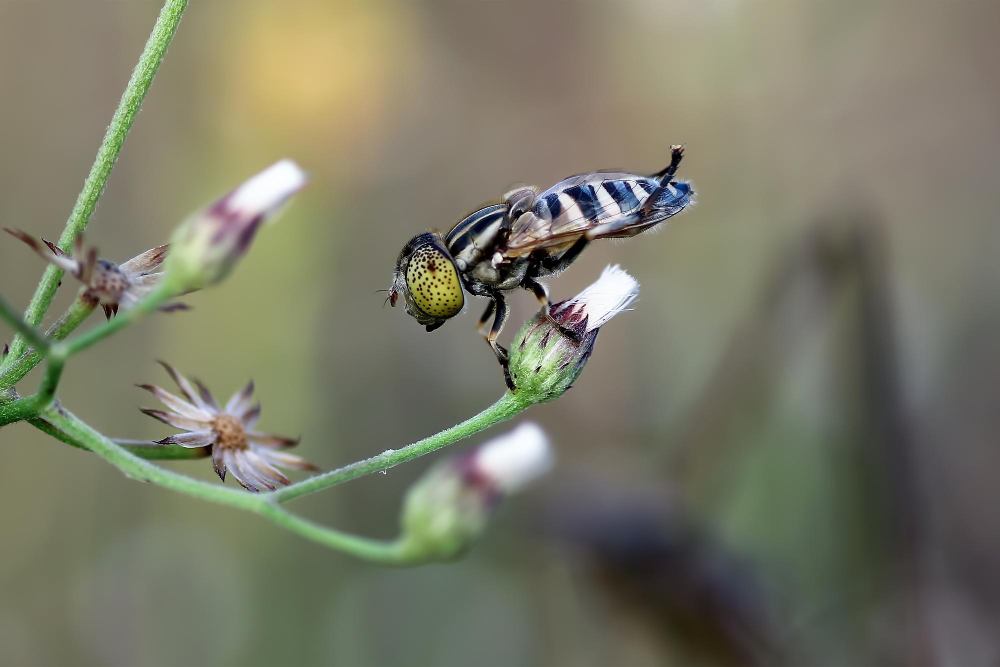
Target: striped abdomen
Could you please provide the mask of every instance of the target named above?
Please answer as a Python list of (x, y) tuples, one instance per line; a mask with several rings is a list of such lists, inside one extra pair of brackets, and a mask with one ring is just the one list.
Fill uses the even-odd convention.
[(569, 178), (540, 194), (530, 212), (519, 217), (513, 224), (504, 252), (507, 257), (522, 256), (543, 248), (551, 253), (564, 250), (586, 233), (592, 240), (602, 238), (623, 238), (633, 236), (651, 228), (679, 212), (691, 203), (694, 192), (688, 183), (672, 182), (662, 185), (656, 178), (624, 173), (594, 173)]
[(590, 227), (616, 217), (637, 214), (650, 196), (661, 187), (656, 179), (621, 173), (596, 173), (569, 178), (540, 194), (533, 211), (539, 218), (552, 221), (553, 230), (559, 229), (565, 223), (573, 224), (585, 219)]

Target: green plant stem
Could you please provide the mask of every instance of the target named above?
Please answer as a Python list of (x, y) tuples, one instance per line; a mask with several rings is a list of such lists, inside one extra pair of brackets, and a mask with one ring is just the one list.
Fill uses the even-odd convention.
[(261, 497), (246, 492), (190, 478), (159, 467), (124, 449), (82, 421), (60, 406), (52, 406), (39, 415), (47, 422), (67, 436), (115, 466), (130, 478), (148, 482), (201, 499), (246, 509), (256, 509)]
[[(180, 460), (205, 458), (211, 455), (210, 447), (187, 448), (175, 445), (128, 444), (120, 440), (113, 441), (128, 451), (143, 459), (158, 460)], [(52, 437), (64, 443), (83, 450), (89, 451), (85, 444), (68, 436), (53, 425), (40, 418), (34, 418), (27, 420), (31, 425)]]
[(46, 371), (37, 393), (29, 397), (18, 399), (0, 405), (0, 427), (16, 421), (26, 420), (36, 416), (53, 402), (56, 390), (65, 364), (66, 358), (63, 350), (59, 349), (53, 350), (48, 351), (48, 362)]
[[(54, 402), (55, 392), (66, 360), (126, 326), (171, 298), (175, 290), (167, 281), (134, 308), (71, 341), (52, 344), (35, 328), (44, 319), (64, 271), (48, 266), (22, 319), (1, 297), (0, 316), (19, 332), (10, 348), (0, 390), (8, 390), (46, 356), (49, 362), (37, 395), (0, 404), (0, 426), (9, 417), (24, 419), (61, 441), (91, 451), (134, 479), (150, 482), (193, 497), (257, 513), (306, 538), (367, 560), (388, 564), (409, 564), (415, 560), (399, 542), (381, 542), (347, 534), (307, 521), (278, 506), (282, 502), (417, 458), (515, 415), (532, 403), (510, 392), (480, 414), (438, 434), (398, 450), (389, 450), (379, 455), (284, 489), (283, 493), (256, 495), (196, 480), (159, 467), (99, 433)], [(189, 0), (166, 0), (106, 133), (92, 167), (59, 240), (59, 247), (68, 252), (91, 218), (134, 121), (187, 6)], [(61, 341), (93, 311), (93, 305), (68, 312), (54, 327)], [(26, 354), (28, 344), (35, 350)]]
[(200, 481), (162, 469), (124, 449), (60, 407), (51, 407), (43, 413), (44, 420), (64, 435), (114, 465), (131, 478), (153, 483), (193, 497), (253, 512), (263, 516), (292, 532), (318, 543), (355, 556), (361, 559), (387, 564), (404, 565), (416, 562), (413, 556), (406, 551), (399, 542), (383, 542), (364, 538), (321, 526), (294, 515), (276, 505), (273, 500), (273, 494), (254, 494)]
[(177, 290), (173, 285), (168, 274), (165, 279), (148, 295), (132, 308), (125, 311), (120, 311), (118, 315), (98, 326), (68, 341), (53, 346), (52, 353), (64, 355), (67, 359), (131, 324), (140, 317), (156, 310), (176, 295)]
[(37, 414), (38, 410), (37, 401), (32, 397), (16, 399), (5, 403), (0, 403), (0, 427), (19, 421), (31, 418)]
[[(35, 327), (24, 320), (19, 314), (7, 301), (1, 294), (0, 296), (0, 319), (5, 321), (25, 340), (36, 348), (45, 352), (49, 347), (49, 343), (39, 331)], [(14, 355), (14, 349), (12, 346), (10, 354)], [(14, 339), (16, 344), (18, 339)]]
[[(133, 72), (98, 151), (97, 156), (59, 240), (59, 247), (68, 252), (77, 236), (84, 231), (95, 209), (137, 114), (174, 35), (189, 0), (166, 0), (138, 62)], [(48, 309), (63, 273), (52, 266), (48, 266), (25, 314), (26, 321), (34, 327), (40, 323)], [(11, 353), (15, 359), (23, 354), (26, 343), (24, 338), (18, 337), (12, 342)]]
[[(93, 311), (97, 307), (97, 302), (81, 295), (45, 334), (49, 342), (63, 340), (83, 322)], [(41, 361), (44, 355), (36, 349), (30, 349), (18, 359), (12, 363), (0, 376), (0, 391), (14, 386)]]
[(457, 425), (397, 450), (388, 450), (372, 457), (305, 480), (273, 492), (270, 497), (281, 503), (375, 472), (387, 469), (427, 454), (476, 433), (497, 423), (508, 419), (530, 406), (533, 402), (520, 394), (507, 392), (494, 404), (473, 417)]
[[(149, 482), (200, 499), (250, 511), (266, 517), (290, 531), (318, 543), (369, 561), (385, 564), (405, 565), (419, 562), (419, 557), (408, 550), (402, 542), (382, 542), (345, 533), (310, 522), (279, 507), (279, 503), (408, 461), (436, 450), (513, 416), (533, 403), (531, 399), (508, 392), (495, 403), (477, 415), (455, 426), (398, 450), (388, 450), (376, 456), (269, 494), (252, 494), (197, 480), (161, 468), (142, 457), (146, 452), (141, 445), (128, 448), (113, 441), (86, 424), (56, 403), (43, 408), (37, 395), (21, 401), (33, 401), (33, 413), (23, 416), (34, 426), (65, 443), (91, 451), (116, 467), (130, 478)], [(59, 364), (65, 359), (63, 350), (55, 351), (50, 361)], [(0, 406), (1, 410), (20, 403), (16, 401)]]
[(36, 347), (44, 346), (48, 365), (37, 393), (29, 397), (5, 402), (0, 401), (0, 427), (13, 422), (37, 417), (43, 411), (53, 402), (65, 363), (70, 357), (130, 324), (142, 315), (154, 310), (171, 298), (174, 290), (168, 277), (151, 293), (132, 309), (123, 312), (113, 319), (69, 342), (59, 342), (54, 345), (44, 339), (33, 341)]
[(54, 399), (56, 390), (67, 358), (61, 349), (57, 349), (50, 352), (47, 361), (46, 370), (36, 394), (31, 397), (36, 402), (38, 412), (42, 411), (50, 405)]
[(408, 565), (418, 563), (422, 561), (409, 555), (401, 541), (384, 542), (361, 537), (335, 530), (304, 519), (268, 501), (263, 506), (260, 513), (286, 529), (321, 545), (353, 555), (361, 559), (386, 565)]

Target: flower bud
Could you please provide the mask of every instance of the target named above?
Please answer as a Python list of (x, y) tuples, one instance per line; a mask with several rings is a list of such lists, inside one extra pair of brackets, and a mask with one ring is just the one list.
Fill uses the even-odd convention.
[(560, 396), (576, 381), (592, 352), (600, 327), (631, 304), (638, 295), (639, 286), (636, 280), (615, 264), (604, 269), (599, 279), (574, 298), (552, 305), (550, 309), (551, 316), (561, 327), (575, 335), (577, 341), (561, 331), (542, 312), (530, 319), (515, 337), (511, 349), (509, 367), (519, 391), (537, 402), (550, 401)]
[(248, 250), (260, 225), (275, 214), (291, 197), (307, 184), (306, 174), (291, 160), (285, 159), (276, 163), (254, 176), (210, 206), (207, 210), (193, 216), (175, 232), (166, 268), (169, 279), (182, 289), (198, 289), (223, 280)]
[(494, 509), (504, 496), (518, 491), (551, 468), (553, 459), (548, 440), (541, 428), (532, 423), (525, 423), (505, 435), (492, 440), (473, 452), (447, 460), (433, 468), (409, 490), (405, 500), (401, 521), (403, 547), (413, 558), (447, 560), (459, 556), (482, 534)]

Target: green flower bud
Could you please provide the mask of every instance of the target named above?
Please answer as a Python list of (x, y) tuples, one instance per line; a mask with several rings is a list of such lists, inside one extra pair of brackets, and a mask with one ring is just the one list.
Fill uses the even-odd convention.
[(485, 530), (494, 509), (503, 497), (518, 490), (550, 469), (553, 461), (548, 441), (543, 431), (536, 424), (526, 423), (505, 435), (490, 441), (475, 451), (443, 462), (433, 468), (408, 491), (401, 519), (403, 548), (416, 559), (448, 560), (459, 556), (471, 546)]
[(206, 210), (193, 216), (175, 231), (166, 265), (168, 279), (181, 290), (199, 289), (223, 280), (248, 250), (260, 225), (275, 214), (291, 197), (307, 184), (306, 174), (291, 160), (286, 159), (278, 162), (251, 178), (213, 204)]
[(591, 354), (601, 326), (630, 305), (638, 295), (639, 287), (637, 281), (615, 264), (606, 268), (598, 280), (575, 297), (551, 306), (550, 315), (562, 327), (576, 336), (576, 340), (565, 334), (542, 313), (527, 322), (515, 337), (511, 348), (509, 367), (518, 389), (536, 402), (550, 401), (562, 395), (578, 378)]

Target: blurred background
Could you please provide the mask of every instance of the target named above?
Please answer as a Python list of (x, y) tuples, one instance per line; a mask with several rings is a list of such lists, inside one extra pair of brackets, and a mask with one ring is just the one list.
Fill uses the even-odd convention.
[[(1000, 500), (995, 479), (1000, 459), (1000, 284), (996, 272), (1000, 129), (1000, 4), (993, 2), (828, 2), (721, 0), (447, 1), (193, 0), (86, 234), (105, 257), (119, 262), (163, 241), (186, 215), (278, 158), (293, 157), (310, 171), (314, 182), (221, 287), (189, 297), (194, 311), (151, 317), (73, 361), (59, 395), (74, 412), (111, 436), (149, 439), (171, 432), (136, 410), (151, 403), (133, 384), (168, 381), (153, 360), (162, 357), (225, 395), (254, 377), (264, 408), (262, 429), (303, 437), (299, 453), (329, 469), (454, 425), (493, 402), (505, 388), (494, 357), (473, 329), (481, 304), (431, 335), (382, 300), (398, 250), (415, 232), (449, 228), (463, 213), (522, 182), (546, 187), (571, 174), (608, 167), (651, 173), (665, 166), (672, 142), (688, 147), (680, 176), (694, 181), (700, 202), (658, 234), (594, 246), (550, 287), (556, 301), (574, 295), (610, 263), (620, 263), (643, 284), (636, 310), (607, 325), (575, 390), (525, 414), (551, 434), (560, 462), (548, 479), (505, 505), (485, 540), (460, 562), (398, 571), (369, 566), (285, 533), (262, 519), (130, 481), (107, 464), (18, 423), (0, 433), (0, 663), (7, 665), (335, 664), (340, 665), (998, 664), (1000, 660)], [(160, 6), (151, 0), (0, 1), (0, 223), (57, 238)], [(296, 502), (306, 516), (373, 537), (393, 537), (401, 495), (440, 454)], [(0, 290), (14, 303), (27, 305), (43, 266), (22, 244), (0, 238)], [(503, 343), (534, 310), (534, 298), (520, 293)], [(66, 281), (47, 322), (68, 306), (78, 287)], [(210, 480), (208, 462), (165, 465)], [(452, 447), (462, 452), (509, 425)]]

